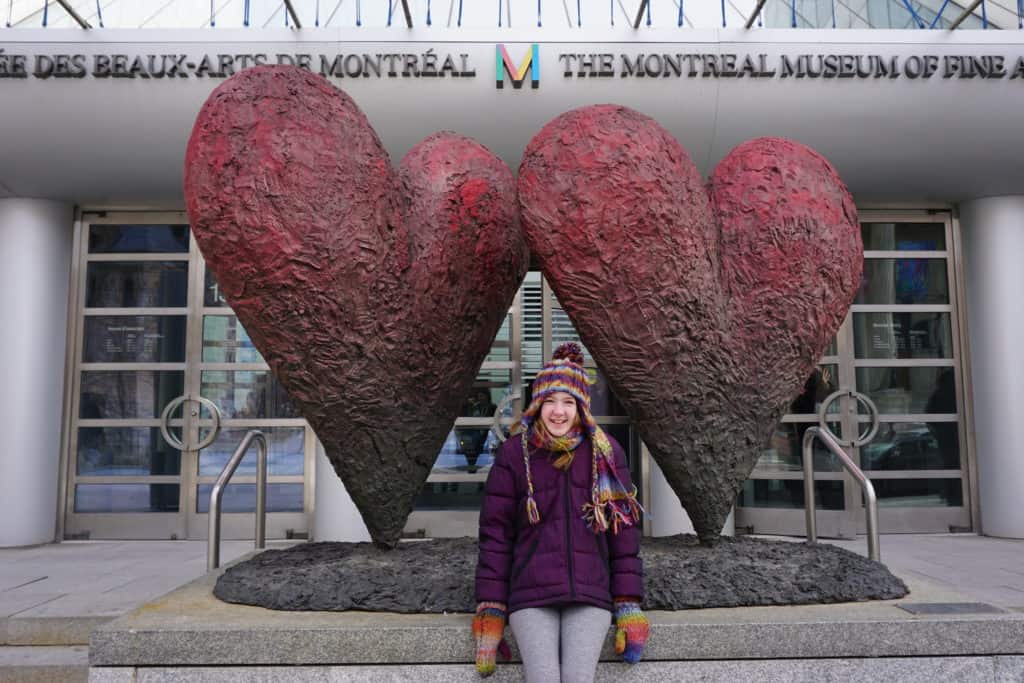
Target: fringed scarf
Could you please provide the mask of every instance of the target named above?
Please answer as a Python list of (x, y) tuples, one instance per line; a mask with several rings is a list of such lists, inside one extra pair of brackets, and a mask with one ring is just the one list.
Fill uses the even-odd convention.
[(558, 456), (553, 462), (553, 466), (562, 470), (567, 470), (574, 458), (575, 450), (583, 441), (586, 436), (578, 422), (566, 434), (559, 437), (552, 436), (546, 429), (535, 428), (530, 430), (529, 445), (535, 449), (541, 449), (546, 450)]
[[(610, 529), (617, 534), (620, 528), (640, 523), (642, 508), (636, 499), (637, 489), (628, 490), (617, 475), (611, 443), (603, 430), (590, 419), (593, 429), (591, 437), (593, 454), (592, 469), (591, 501), (582, 506), (583, 518), (595, 533), (602, 533)], [(541, 444), (546, 440), (536, 437), (536, 429), (523, 429), (522, 441), (527, 481), (527, 516), (530, 524), (540, 523), (540, 517), (535, 500), (529, 462), (530, 447), (543, 448), (554, 453), (560, 452)], [(569, 443), (575, 441), (570, 450), (553, 463), (556, 467), (567, 470), (574, 456), (574, 452), (586, 434), (580, 428), (578, 440), (568, 434), (560, 439)], [(559, 439), (549, 437), (548, 444), (557, 443)], [(568, 460), (560, 467), (562, 459)]]

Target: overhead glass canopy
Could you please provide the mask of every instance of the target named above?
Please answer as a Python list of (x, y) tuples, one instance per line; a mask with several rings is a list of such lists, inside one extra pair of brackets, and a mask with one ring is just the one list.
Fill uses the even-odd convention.
[[(0, 15), (11, 28), (75, 28), (79, 26), (62, 4), (68, 5), (94, 28), (275, 28), (295, 25), (282, 0), (68, 0), (65, 4), (52, 0), (0, 0)], [(407, 0), (414, 26), (462, 28), (528, 28), (540, 25), (587, 29), (630, 26), (636, 17), (642, 0)], [(767, 0), (755, 26), (770, 28), (876, 28), (883, 29), (948, 28), (970, 3), (966, 0)], [(741, 28), (756, 6), (756, 0), (649, 0), (640, 27), (673, 28)], [(292, 5), (303, 27), (405, 27), (401, 0), (292, 0)], [(1023, 0), (984, 0), (959, 28), (1019, 29)]]

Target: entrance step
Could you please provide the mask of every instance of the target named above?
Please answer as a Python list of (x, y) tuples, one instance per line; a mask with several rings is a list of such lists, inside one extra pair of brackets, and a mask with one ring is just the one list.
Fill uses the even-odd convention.
[(77, 646), (88, 645), (90, 633), (95, 629), (113, 620), (112, 616), (96, 617), (12, 617), (0, 620), (0, 646)]
[(7, 683), (83, 683), (89, 678), (88, 657), (88, 647), (80, 645), (72, 646), (0, 646), (0, 681)]

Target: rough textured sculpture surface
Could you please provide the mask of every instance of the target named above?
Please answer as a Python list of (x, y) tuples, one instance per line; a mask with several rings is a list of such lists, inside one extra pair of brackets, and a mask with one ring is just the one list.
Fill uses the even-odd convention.
[(517, 217), (514, 179), (509, 168), (481, 145), (452, 133), (436, 133), (410, 150), (396, 172), (374, 131), (353, 100), (322, 78), (294, 67), (257, 67), (240, 72), (216, 88), (198, 115), (186, 153), (185, 192), (193, 232), (222, 291), (261, 354), (313, 428), (377, 543), (393, 547), (524, 275), (529, 260)]
[[(297, 545), (282, 551), (271, 550), (227, 568), (217, 581), (213, 594), (224, 601), (279, 610), (374, 611), (412, 613), (473, 612), (476, 606), (473, 581), (477, 555), (476, 538), (437, 538), (402, 545), (390, 552), (366, 543), (318, 543)], [(645, 610), (676, 610), (715, 607), (814, 604), (900, 598), (908, 593), (906, 585), (882, 564), (829, 544), (794, 543), (749, 537), (725, 538), (713, 548), (700, 545), (693, 535), (644, 539), (640, 552), (645, 566)]]
[(687, 511), (702, 542), (715, 542), (739, 491), (791, 399), (796, 396), (843, 319), (859, 285), (862, 265), (861, 237), (854, 204), (843, 182), (825, 159), (800, 143), (765, 137), (739, 145), (718, 164), (706, 186), (687, 153), (672, 136), (652, 119), (624, 107), (601, 105), (574, 110), (552, 120), (529, 143), (519, 172), (518, 191), (525, 236), (564, 308), (637, 425), (644, 440)]

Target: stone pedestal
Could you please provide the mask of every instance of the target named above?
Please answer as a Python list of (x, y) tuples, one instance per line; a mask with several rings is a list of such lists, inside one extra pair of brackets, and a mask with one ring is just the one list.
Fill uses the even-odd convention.
[[(634, 667), (620, 663), (613, 652), (611, 630), (602, 652), (597, 681), (673, 681), (968, 680), (1020, 680), (1024, 673), (1024, 614), (991, 608), (941, 615), (911, 613), (902, 607), (968, 602), (967, 598), (908, 576), (911, 595), (898, 601), (781, 607), (731, 608), (648, 613), (652, 627), (644, 661)], [(341, 681), (477, 681), (473, 665), (474, 649), (468, 614), (407, 615), (358, 612), (281, 612), (220, 602), (211, 593), (218, 574), (213, 573), (94, 631), (90, 643), (91, 682), (96, 683), (147, 681), (287, 681), (303, 679)], [(513, 664), (499, 663), (495, 681), (522, 680), (514, 640), (506, 630), (513, 652)]]

